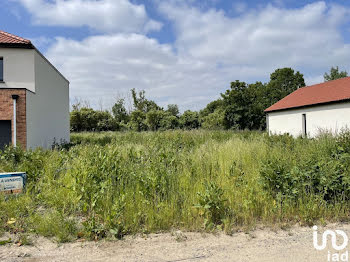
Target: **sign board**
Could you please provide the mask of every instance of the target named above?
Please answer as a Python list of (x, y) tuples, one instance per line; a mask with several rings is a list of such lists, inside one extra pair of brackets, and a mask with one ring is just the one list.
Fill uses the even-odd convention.
[(6, 194), (15, 194), (22, 193), (24, 189), (26, 181), (26, 173), (22, 172), (17, 172), (15, 173), (0, 173), (0, 192), (4, 192)]

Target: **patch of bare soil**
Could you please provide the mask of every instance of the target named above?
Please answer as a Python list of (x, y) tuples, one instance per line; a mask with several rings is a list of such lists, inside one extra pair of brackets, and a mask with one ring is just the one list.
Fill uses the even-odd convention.
[[(83, 261), (101, 261), (105, 262), (120, 261), (166, 261), (170, 262), (225, 261), (250, 262), (254, 261), (265, 262), (278, 261), (289, 262), (317, 262), (328, 261), (328, 250), (333, 253), (337, 253), (329, 244), (325, 250), (317, 251), (313, 245), (313, 228), (295, 226), (285, 231), (281, 230), (274, 232), (268, 229), (259, 229), (248, 234), (242, 233), (237, 233), (232, 236), (220, 234), (183, 233), (179, 231), (163, 234), (153, 234), (146, 237), (128, 237), (124, 240), (111, 242), (106, 241), (94, 242), (78, 242), (62, 244), (58, 244), (41, 237), (35, 239), (33, 246), (18, 246), (14, 244), (8, 244), (0, 247), (0, 261), (7, 262), (23, 261), (27, 262), (70, 261), (74, 262)], [(333, 230), (338, 229), (345, 231), (350, 237), (350, 225), (340, 224), (332, 224), (324, 228), (320, 228), (320, 232), (329, 229)]]

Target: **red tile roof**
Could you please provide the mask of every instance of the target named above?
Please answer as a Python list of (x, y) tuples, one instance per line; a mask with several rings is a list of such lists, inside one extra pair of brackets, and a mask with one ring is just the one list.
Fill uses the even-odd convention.
[(0, 44), (9, 44), (26, 45), (32, 45), (30, 40), (25, 39), (17, 36), (0, 30)]
[(265, 112), (268, 112), (281, 110), (301, 107), (314, 105), (333, 102), (337, 102), (346, 100), (350, 100), (350, 77), (346, 77), (339, 79), (330, 81), (323, 83), (305, 87), (300, 88), (282, 99), (265, 110)]

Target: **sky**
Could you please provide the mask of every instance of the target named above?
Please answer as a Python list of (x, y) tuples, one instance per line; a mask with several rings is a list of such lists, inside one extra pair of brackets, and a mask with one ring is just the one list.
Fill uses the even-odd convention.
[(94, 108), (109, 109), (118, 98), (130, 99), (130, 89), (145, 90), (146, 96), (165, 108), (167, 104), (178, 104), (181, 110), (199, 110), (211, 101), (220, 97), (220, 93), (224, 93), (232, 81), (239, 80), (251, 83), (258, 81), (267, 82), (271, 73), (277, 68), (290, 67), (303, 73), (307, 85), (323, 82), (323, 75), (333, 65), (350, 72), (350, 1), (331, 1), (279, 0), (265, 1), (259, 0), (239, 1), (217, 0), (42, 0), (2, 0), (0, 11), (0, 29), (31, 40), (34, 44), (70, 81), (70, 102), (87, 101)]

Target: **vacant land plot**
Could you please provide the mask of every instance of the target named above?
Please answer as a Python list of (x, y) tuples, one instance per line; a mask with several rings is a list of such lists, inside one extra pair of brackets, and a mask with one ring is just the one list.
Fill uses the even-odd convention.
[(25, 152), (11, 147), (0, 154), (0, 172), (24, 171), (28, 173), (27, 193), (16, 197), (0, 196), (0, 231), (14, 233), (19, 243), (24, 244), (28, 242), (28, 232), (54, 238), (58, 243), (79, 239), (114, 239), (137, 233), (158, 233), (175, 229), (204, 232), (219, 231), (232, 234), (239, 230), (249, 231), (258, 225), (286, 227), (296, 223), (307, 225), (349, 220), (350, 174), (350, 136), (347, 132), (336, 138), (325, 136), (311, 140), (293, 138), (286, 136), (270, 136), (257, 132), (207, 131), (171, 131), (155, 133), (86, 133), (72, 135), (73, 145), (49, 151), (38, 150)]

